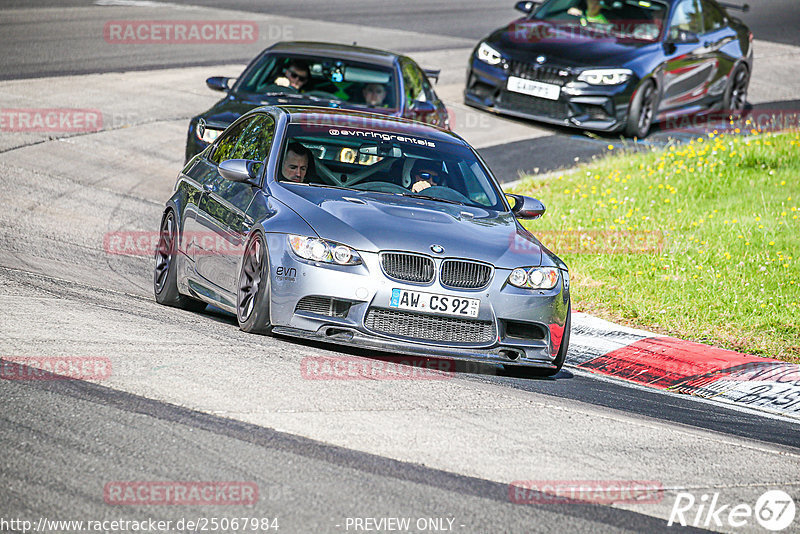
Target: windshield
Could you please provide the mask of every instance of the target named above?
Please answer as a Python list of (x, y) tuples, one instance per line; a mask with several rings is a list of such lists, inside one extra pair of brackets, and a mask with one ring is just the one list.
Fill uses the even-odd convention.
[(394, 73), (391, 68), (367, 64), (343, 61), (337, 58), (272, 54), (267, 54), (256, 64), (247, 70), (235, 88), (237, 92), (264, 96), (278, 94), (291, 97), (293, 95), (312, 99), (332, 100), (346, 103), (350, 106), (374, 109), (396, 109), (398, 100)]
[(580, 34), (585, 37), (596, 38), (604, 35), (648, 41), (659, 40), (668, 10), (666, 3), (655, 0), (549, 0), (531, 15), (531, 20), (551, 22), (561, 26), (588, 30)]
[(471, 150), (464, 145), (430, 139), (418, 134), (402, 134), (363, 128), (350, 128), (306, 124), (289, 126), (282, 159), (278, 168), (277, 180), (311, 186), (330, 187), (422, 198), (440, 202), (453, 203), (502, 211), (506, 210), (500, 192), (492, 179)]

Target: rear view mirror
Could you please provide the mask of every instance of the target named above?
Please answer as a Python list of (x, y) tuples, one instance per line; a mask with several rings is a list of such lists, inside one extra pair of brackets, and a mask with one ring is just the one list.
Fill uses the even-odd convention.
[(211, 90), (222, 91), (228, 91), (229, 87), (228, 85), (230, 78), (224, 77), (211, 77), (206, 80), (207, 85)]
[(402, 149), (397, 145), (386, 142), (387, 143), (373, 144), (362, 144), (359, 149), (359, 153), (364, 155), (397, 158), (402, 158)]
[(543, 203), (536, 199), (522, 195), (510, 194), (505, 194), (506, 197), (511, 205), (512, 212), (519, 219), (538, 219), (545, 213), (546, 209)]

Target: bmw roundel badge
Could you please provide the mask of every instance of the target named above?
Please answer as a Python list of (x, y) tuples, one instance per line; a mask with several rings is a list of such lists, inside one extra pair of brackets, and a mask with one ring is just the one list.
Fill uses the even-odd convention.
[(437, 244), (433, 244), (430, 248), (433, 252), (439, 254), (444, 252), (444, 247), (441, 247), (443, 246)]

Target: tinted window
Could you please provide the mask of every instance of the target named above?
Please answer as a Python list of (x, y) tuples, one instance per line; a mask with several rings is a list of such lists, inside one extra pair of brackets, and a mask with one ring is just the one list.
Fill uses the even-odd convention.
[(427, 78), (418, 66), (412, 61), (404, 59), (401, 63), (401, 67), (405, 89), (405, 95), (408, 108), (416, 101), (431, 102), (435, 100), (434, 93)]
[[(247, 159), (262, 162), (267, 158), (272, 142), (274, 134), (274, 121), (270, 115), (259, 115), (254, 119), (249, 121), (246, 129), (240, 137), (236, 146), (228, 159)], [(261, 168), (260, 164), (256, 167)]]
[[(270, 53), (261, 58), (254, 66), (244, 73), (234, 89), (240, 93), (263, 95), (279, 94), (292, 99), (299, 99), (303, 95), (346, 103), (357, 107), (394, 109), (398, 108), (397, 84), (392, 67), (343, 60), (335, 57), (285, 55), (276, 53)], [(297, 73), (298, 67), (304, 77), (303, 83), (293, 85), (289, 77)], [(368, 92), (376, 93), (376, 89), (381, 90), (383, 97), (378, 100), (368, 97)]]
[(707, 0), (703, 0), (702, 5), (703, 9), (704, 31), (708, 32), (717, 30), (725, 26), (725, 18), (723, 14), (717, 6)]
[(702, 14), (698, 4), (698, 0), (684, 0), (676, 6), (670, 26), (669, 37), (672, 39), (676, 39), (681, 31), (688, 31), (697, 34), (704, 33), (702, 18)]
[(228, 159), (233, 159), (232, 154), (233, 154), (240, 139), (241, 135), (244, 130), (254, 119), (250, 119), (238, 123), (225, 131), (216, 142), (214, 151), (209, 160), (217, 164)]
[(287, 129), (287, 144), (298, 143), (311, 154), (310, 170), (302, 184), (282, 182), (292, 187), (331, 186), (385, 195), (422, 196), (430, 200), (498, 210), (505, 210), (502, 198), (487, 170), (468, 147), (457, 143), (428, 139), (424, 133), (408, 134), (360, 128), (333, 128), (314, 125), (290, 125)]

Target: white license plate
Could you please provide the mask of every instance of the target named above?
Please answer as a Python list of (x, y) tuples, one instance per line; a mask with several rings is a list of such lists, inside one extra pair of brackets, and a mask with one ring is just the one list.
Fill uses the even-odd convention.
[(401, 309), (467, 317), (477, 317), (480, 303), (479, 299), (433, 294), (394, 288), (391, 296), (390, 307)]
[(556, 85), (533, 81), (513, 76), (509, 76), (507, 83), (507, 90), (515, 92), (537, 97), (552, 100), (558, 100), (560, 93), (560, 87)]

